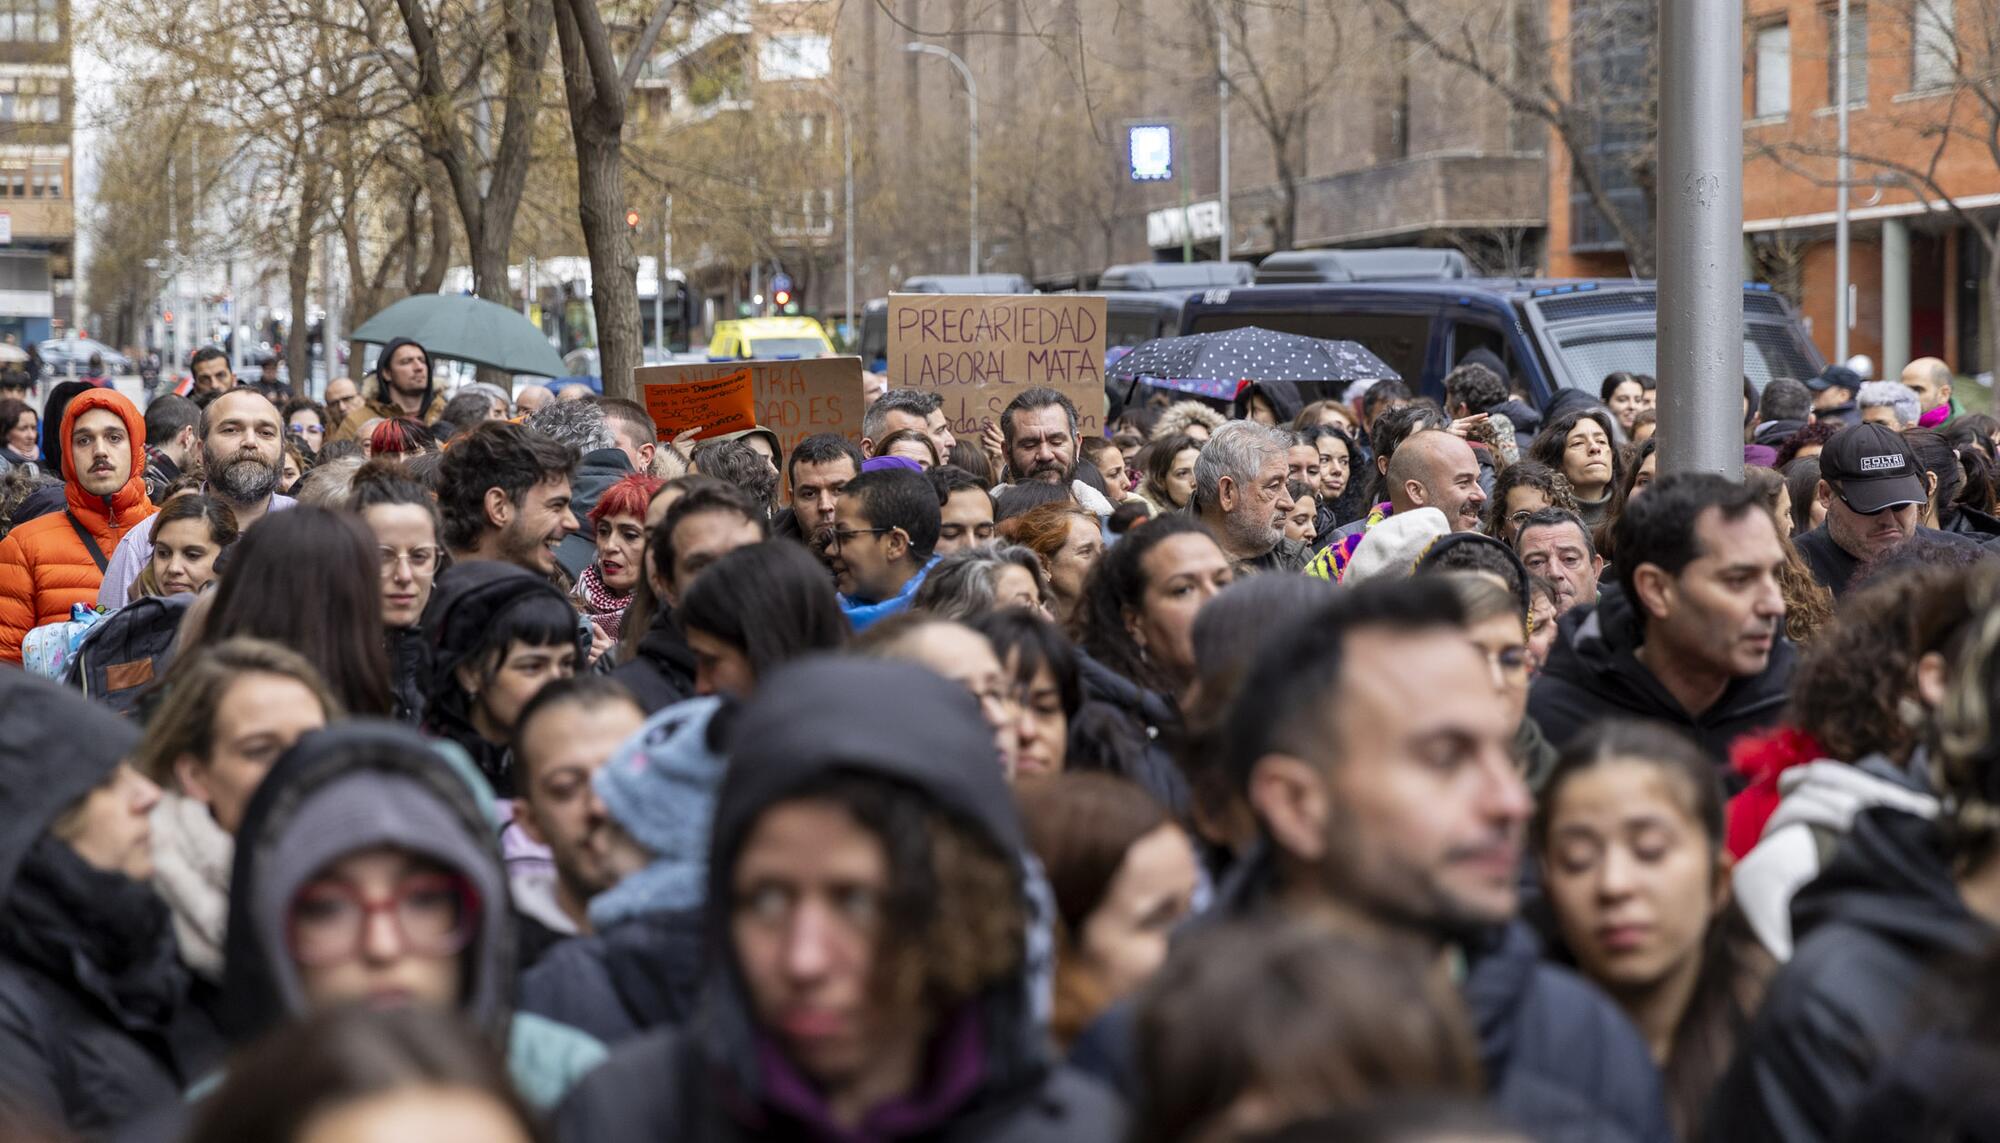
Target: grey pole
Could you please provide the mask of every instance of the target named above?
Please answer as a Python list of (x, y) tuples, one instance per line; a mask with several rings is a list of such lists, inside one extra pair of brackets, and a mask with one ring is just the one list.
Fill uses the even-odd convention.
[(1742, 7), (1741, 0), (1663, 0), (1660, 6), (1659, 188), (1657, 225), (1660, 472), (1709, 471), (1740, 480), (1743, 448), (1742, 413)]
[(1219, 261), (1227, 263), (1231, 256), (1230, 136), (1230, 105), (1231, 93), (1228, 75), (1228, 45), (1226, 15), (1218, 5), (1217, 12), (1218, 54), (1218, 196), (1221, 219), (1221, 233), (1219, 245)]
[(980, 272), (980, 246), (978, 216), (978, 161), (979, 151), (978, 100), (976, 82), (972, 72), (964, 60), (955, 53), (938, 45), (912, 41), (904, 45), (904, 51), (940, 56), (955, 67), (966, 85), (969, 117), (969, 264), (968, 273), (976, 275)]
[(1851, 177), (1849, 151), (1850, 55), (1849, 50), (1850, 0), (1839, 0), (1836, 19), (1836, 87), (1838, 92), (1836, 108), (1838, 150), (1836, 200), (1836, 281), (1834, 351), (1835, 363), (1844, 365), (1849, 357), (1849, 328), (1852, 318), (1850, 299), (1850, 261), (1849, 184)]

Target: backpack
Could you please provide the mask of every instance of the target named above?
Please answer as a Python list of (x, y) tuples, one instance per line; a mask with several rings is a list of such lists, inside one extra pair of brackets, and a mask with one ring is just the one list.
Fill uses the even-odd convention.
[(189, 595), (138, 598), (96, 624), (81, 643), (69, 665), (63, 681), (122, 714), (131, 713), (148, 687), (164, 674), (171, 661), (182, 621), (194, 597)]

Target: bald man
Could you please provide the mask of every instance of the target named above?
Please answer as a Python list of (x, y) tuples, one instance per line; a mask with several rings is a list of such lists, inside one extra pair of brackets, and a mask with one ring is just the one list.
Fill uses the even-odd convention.
[(1900, 381), (1916, 395), (1921, 413), (1926, 414), (1941, 406), (1948, 406), (1954, 416), (1958, 408), (1952, 402), (1952, 369), (1943, 361), (1934, 357), (1924, 357), (1911, 362), (1901, 373)]
[(520, 386), (514, 394), (513, 401), (517, 414), (528, 417), (555, 398), (548, 386), (533, 383)]
[(1395, 514), (1425, 506), (1441, 509), (1456, 531), (1479, 531), (1481, 512), (1487, 497), (1479, 484), (1480, 468), (1477, 455), (1466, 440), (1446, 431), (1428, 430), (1409, 436), (1391, 457), (1387, 471), (1390, 501)]

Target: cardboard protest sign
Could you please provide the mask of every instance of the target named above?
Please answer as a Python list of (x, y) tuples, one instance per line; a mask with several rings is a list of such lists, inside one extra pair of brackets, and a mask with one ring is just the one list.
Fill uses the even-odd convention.
[(1102, 435), (1105, 411), (1103, 380), (1106, 302), (1100, 295), (970, 295), (890, 294), (888, 317), (888, 376), (890, 385), (938, 392), (954, 433), (976, 437), (986, 422), (997, 422), (1002, 411), (1022, 390), (1038, 387), (1054, 388), (1075, 403), (1079, 413), (1079, 435)]
[(653, 389), (726, 381), (741, 372), (748, 372), (752, 396), (754, 424), (774, 431), (787, 456), (804, 438), (823, 432), (837, 433), (859, 444), (862, 410), (862, 371), (859, 357), (829, 357), (812, 359), (735, 361), (642, 367), (634, 372), (661, 440), (669, 440), (689, 423), (670, 429), (657, 409)]
[(755, 397), (751, 369), (741, 368), (716, 379), (675, 384), (648, 384), (643, 386), (646, 407), (661, 439), (671, 439), (687, 429), (701, 428), (696, 439), (706, 439), (755, 427)]

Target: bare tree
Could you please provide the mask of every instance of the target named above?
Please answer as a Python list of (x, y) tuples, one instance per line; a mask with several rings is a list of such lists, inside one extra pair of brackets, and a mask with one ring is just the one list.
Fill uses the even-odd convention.
[[(576, 155), (580, 217), (592, 269), (592, 300), (597, 324), (600, 371), (607, 396), (636, 398), (635, 370), (643, 363), (636, 278), (637, 258), (626, 233), (622, 138), (628, 98), (675, 5), (674, 0), (658, 0), (643, 30), (629, 47), (623, 68), (617, 65), (610, 34), (594, 0), (555, 0), (555, 16), (567, 106)], [(666, 267), (660, 269), (664, 289)]]

